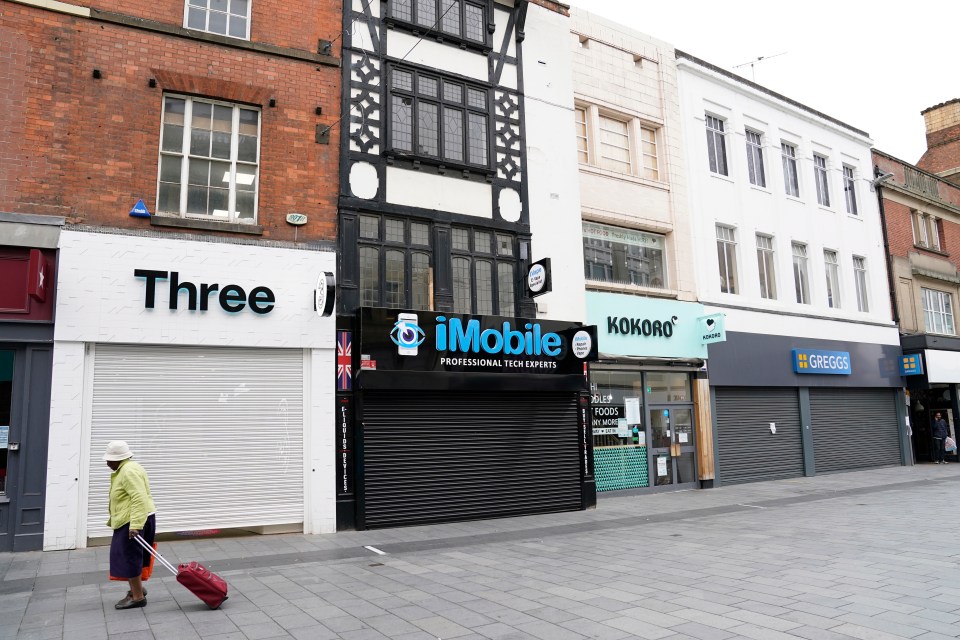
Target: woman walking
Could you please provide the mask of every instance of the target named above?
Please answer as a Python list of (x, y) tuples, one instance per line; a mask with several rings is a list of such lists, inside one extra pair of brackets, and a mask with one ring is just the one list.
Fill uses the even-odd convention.
[(110, 574), (112, 578), (128, 580), (130, 588), (125, 597), (115, 604), (115, 609), (128, 609), (145, 607), (147, 593), (142, 584), (142, 576), (144, 569), (150, 566), (151, 557), (134, 538), (139, 534), (149, 545), (153, 545), (155, 534), (155, 506), (151, 496), (148, 477), (143, 467), (132, 459), (133, 453), (125, 441), (111, 441), (107, 446), (103, 459), (112, 471), (109, 495), (109, 519), (107, 524), (113, 531), (110, 553)]

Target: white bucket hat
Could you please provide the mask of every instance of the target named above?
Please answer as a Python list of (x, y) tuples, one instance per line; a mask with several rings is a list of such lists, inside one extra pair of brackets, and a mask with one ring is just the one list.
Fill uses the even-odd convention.
[(133, 457), (133, 453), (125, 441), (112, 441), (107, 444), (106, 451), (102, 459), (105, 461), (121, 461)]

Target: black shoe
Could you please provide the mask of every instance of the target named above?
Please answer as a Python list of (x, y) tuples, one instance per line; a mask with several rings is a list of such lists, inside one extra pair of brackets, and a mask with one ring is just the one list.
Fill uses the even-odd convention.
[[(126, 594), (126, 598), (128, 598), (132, 599), (133, 595), (131, 590), (128, 590)], [(147, 590), (148, 589), (144, 588), (142, 589), (143, 595), (145, 598), (147, 595)]]
[(115, 609), (121, 610), (126, 609), (141, 608), (146, 606), (147, 602), (146, 598), (139, 600), (135, 600), (130, 597), (126, 597), (115, 604)]

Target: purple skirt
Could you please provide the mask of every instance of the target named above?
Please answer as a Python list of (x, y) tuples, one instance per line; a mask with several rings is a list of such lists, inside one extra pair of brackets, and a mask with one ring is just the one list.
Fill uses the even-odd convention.
[[(110, 577), (128, 579), (140, 576), (144, 569), (151, 564), (151, 556), (136, 541), (129, 538), (129, 523), (113, 531), (110, 552)], [(153, 545), (155, 537), (155, 515), (149, 515), (140, 535), (149, 545)]]

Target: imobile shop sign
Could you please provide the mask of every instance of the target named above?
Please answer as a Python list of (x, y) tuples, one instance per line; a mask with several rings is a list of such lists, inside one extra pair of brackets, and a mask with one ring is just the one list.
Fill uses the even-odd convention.
[(365, 308), (361, 310), (361, 367), (368, 370), (400, 370), (419, 371), (583, 374), (583, 363), (597, 359), (596, 327), (572, 323), (494, 316), (472, 316), (432, 312)]

